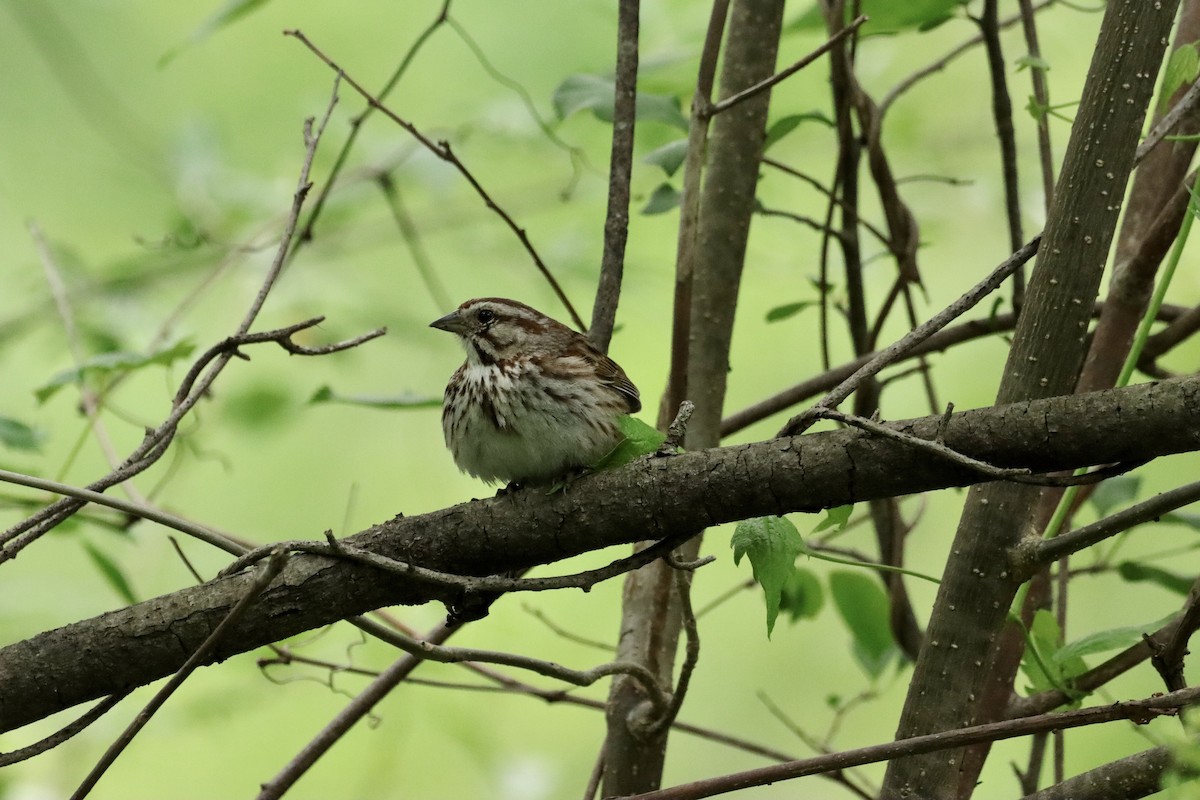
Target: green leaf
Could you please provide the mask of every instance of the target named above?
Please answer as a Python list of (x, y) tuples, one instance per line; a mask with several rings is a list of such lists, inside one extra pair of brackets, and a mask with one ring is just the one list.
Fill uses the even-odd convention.
[[(1142, 641), (1143, 635), (1157, 630), (1167, 623), (1175, 615), (1170, 615), (1151, 623), (1120, 627), (1097, 632), (1081, 638), (1064, 646), (1053, 655), (1053, 661), (1064, 664), (1074, 659), (1097, 653), (1126, 648)], [(1075, 677), (1080, 672), (1068, 676)]]
[(119, 565), (98, 548), (88, 542), (84, 542), (84, 549), (101, 574), (118, 595), (130, 605), (137, 603), (137, 599), (127, 578)]
[(17, 420), (8, 417), (0, 416), (0, 443), (11, 450), (38, 451), (45, 438), (45, 433)]
[(1027, 54), (1016, 59), (1017, 71), (1028, 68), (1032, 70), (1049, 71), (1050, 67), (1049, 63), (1045, 59)]
[[(552, 101), (558, 118), (562, 120), (580, 111), (589, 110), (600, 120), (612, 123), (615, 100), (614, 81), (612, 77), (586, 74), (577, 74), (568, 77), (554, 90)], [(684, 131), (688, 130), (688, 119), (681, 113), (679, 99), (673, 96), (639, 92), (636, 99), (635, 116), (638, 121), (651, 121), (664, 123)]]
[(341, 395), (329, 386), (325, 385), (318, 388), (308, 400), (308, 404), (315, 404), (336, 403), (384, 409), (399, 409), (440, 408), (443, 401), (441, 397), (432, 397), (424, 395), (410, 394), (405, 394), (389, 397), (383, 396)]
[(771, 516), (744, 520), (736, 525), (731, 541), (735, 564), (739, 564), (743, 556), (747, 556), (751, 564), (753, 577), (763, 589), (766, 606), (766, 618), (768, 639), (771, 634), (780, 609), (785, 587), (796, 569), (795, 560), (803, 546), (800, 534), (792, 523), (784, 517)]
[[(906, 29), (929, 30), (952, 18), (958, 7), (965, 4), (967, 0), (881, 0), (863, 0), (854, 10), (869, 17), (869, 21), (861, 29), (864, 35), (893, 33)], [(825, 29), (824, 17), (817, 3), (789, 26), (789, 30)], [(851, 21), (852, 4), (847, 4), (847, 22)]]
[(169, 50), (158, 60), (158, 67), (162, 68), (166, 66), (184, 50), (199, 43), (220, 29), (264, 5), (269, 0), (228, 0), (225, 4), (203, 22), (195, 29), (184, 43)]
[(815, 573), (809, 570), (796, 567), (782, 585), (779, 610), (788, 615), (793, 623), (801, 619), (815, 618), (824, 605), (824, 592)]
[(625, 438), (611, 451), (592, 468), (596, 470), (612, 469), (629, 463), (645, 455), (656, 452), (665, 441), (666, 435), (635, 417), (625, 415), (618, 420), (618, 426)]
[(44, 403), (65, 385), (81, 383), (85, 378), (95, 378), (131, 372), (152, 365), (168, 366), (177, 360), (188, 357), (196, 347), (190, 341), (182, 341), (172, 346), (148, 355), (123, 351), (104, 353), (88, 359), (78, 366), (58, 373), (47, 382), (35, 390), (35, 396), (39, 404)]
[(878, 679), (898, 651), (892, 636), (889, 623), (890, 613), (888, 600), (879, 582), (859, 572), (839, 570), (829, 574), (830, 591), (836, 608), (853, 637), (853, 653), (860, 666), (873, 679)]
[(1160, 112), (1166, 109), (1172, 95), (1179, 89), (1194, 82), (1200, 73), (1200, 52), (1197, 48), (1197, 43), (1183, 44), (1171, 53), (1164, 71), (1158, 106)]
[(1146, 564), (1136, 562), (1126, 561), (1118, 565), (1117, 572), (1123, 580), (1133, 583), (1142, 582), (1151, 582), (1178, 594), (1186, 596), (1189, 592), (1194, 578), (1177, 574), (1161, 568)]
[(653, 215), (667, 212), (679, 206), (681, 197), (679, 192), (669, 184), (663, 183), (654, 190), (645, 206), (641, 210), (642, 215)]
[(1182, 525), (1193, 530), (1200, 530), (1200, 514), (1191, 513), (1185, 512), (1175, 511), (1163, 515), (1158, 521)]
[(786, 116), (777, 120), (769, 126), (764, 145), (764, 151), (793, 131), (801, 124), (806, 121), (817, 121), (831, 128), (836, 125), (828, 116), (820, 112), (809, 112), (800, 114)]
[(673, 176), (686, 158), (687, 146), (687, 138), (669, 142), (657, 148), (643, 158), (643, 162), (661, 167), (668, 176)]
[(826, 515), (817, 526), (815, 526), (812, 532), (817, 533), (836, 526), (836, 532), (841, 532), (846, 526), (854, 508), (853, 504), (843, 506), (832, 508), (826, 510)]
[(1100, 516), (1106, 516), (1114, 509), (1127, 505), (1138, 496), (1141, 488), (1142, 480), (1140, 476), (1126, 474), (1104, 480), (1090, 496), (1089, 501), (1096, 509)]
[(817, 301), (799, 301), (774, 307), (767, 312), (765, 319), (767, 323), (783, 320), (792, 317), (807, 308), (816, 305)]

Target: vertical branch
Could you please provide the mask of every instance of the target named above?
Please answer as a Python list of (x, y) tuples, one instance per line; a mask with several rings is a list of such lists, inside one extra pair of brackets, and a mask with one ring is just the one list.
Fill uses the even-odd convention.
[(638, 61), (639, 19), (639, 0), (620, 0), (618, 12), (618, 32), (613, 119), (613, 135), (611, 151), (607, 209), (604, 230), (604, 249), (599, 283), (594, 303), (589, 337), (594, 345), (603, 352), (607, 352), (611, 338), (620, 294), (629, 221), (630, 188), (635, 127)]
[(665, 429), (680, 403), (688, 397), (687, 366), (691, 314), (692, 278), (694, 270), (694, 257), (700, 210), (700, 193), (708, 139), (708, 110), (712, 104), (712, 96), (721, 41), (723, 37), (730, 0), (714, 0), (701, 56), (696, 88), (692, 102), (683, 180), (676, 264), (670, 372), (659, 411), (658, 428)]
[[(1113, 0), (1107, 7), (1064, 161), (1063, 174), (1071, 177), (1059, 185), (1038, 261), (1031, 280), (996, 402), (1008, 403), (1072, 392), (1085, 354), (1087, 324), (1101, 278), (1152, 89), (1150, 77), (1158, 73), (1177, 2), (1147, 4), (1130, 0)], [(996, 651), (1019, 582), (1004, 568), (1007, 551), (1025, 535), (1039, 494), (1037, 489), (992, 483), (970, 491), (929, 623), (926, 645), (919, 656), (898, 729), (899, 738), (971, 724), (997, 715), (994, 706), (982, 706), (982, 699), (993, 700), (996, 691), (1010, 689), (1017, 668), (1009, 653)], [(973, 791), (979, 760), (964, 768), (962, 751), (896, 760), (889, 765), (881, 797), (923, 796), (935, 800), (967, 797)]]
[[(702, 72), (693, 106), (677, 264), (676, 323), (673, 335), (672, 376), (659, 417), (669, 419), (684, 394), (696, 404), (685, 439), (690, 449), (717, 445), (729, 360), (729, 347), (765, 135), (770, 92), (762, 91), (724, 110), (713, 121), (711, 142), (706, 143), (712, 81), (726, 9), (724, 0), (715, 3), (702, 59)], [(681, 626), (686, 616), (673, 568), (660, 561), (630, 574), (625, 586), (618, 659), (645, 665), (661, 686), (671, 686)], [(603, 796), (621, 796), (655, 789), (660, 785), (669, 728), (638, 726), (647, 700), (645, 690), (634, 681), (617, 675), (611, 687), (607, 710)], [(731, 11), (721, 79), (721, 94), (725, 99), (772, 77), (782, 22), (784, 0), (738, 0)], [(693, 560), (701, 542), (698, 535), (676, 552), (683, 561)], [(699, 177), (706, 150), (709, 158), (702, 189)]]
[[(1037, 32), (1035, 13), (1031, 0), (1018, 0), (1023, 31), (1025, 37), (1028, 55), (1034, 62), (1030, 67), (1030, 72), (1034, 99), (1040, 109), (1047, 109), (1049, 105), (1049, 93), (1046, 83), (1044, 70), (1041, 65), (1041, 52)], [(1053, 157), (1049, 129), (1049, 113), (1040, 113), (1037, 118), (1037, 137), (1045, 208), (1048, 213), (1053, 197), (1055, 178)]]
[[(1012, 116), (1012, 107), (1005, 76), (1005, 66), (999, 34), (998, 0), (985, 0), (979, 24), (984, 42), (991, 82), (993, 119), (1000, 147), (1006, 211), (1011, 252), (1017, 250), (1025, 240), (1022, 232), (1016, 145)], [(1023, 301), (1024, 289), (1024, 270), (1018, 270), (1013, 277), (1013, 307), (1019, 309)]]

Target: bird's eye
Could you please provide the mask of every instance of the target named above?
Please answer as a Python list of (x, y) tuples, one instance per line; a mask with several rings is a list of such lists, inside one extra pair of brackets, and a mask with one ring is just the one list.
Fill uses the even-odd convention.
[(478, 311), (476, 316), (479, 322), (485, 325), (492, 323), (496, 318), (495, 312), (487, 308), (483, 308)]

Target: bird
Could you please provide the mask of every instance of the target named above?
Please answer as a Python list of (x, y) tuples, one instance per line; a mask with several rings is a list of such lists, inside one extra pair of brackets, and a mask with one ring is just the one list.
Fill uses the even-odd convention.
[(457, 335), (466, 352), (466, 360), (451, 377), (444, 393), (442, 423), (445, 442), (460, 470), (487, 483), (505, 482), (509, 487), (552, 484), (592, 467), (618, 446), (624, 438), (617, 424), (621, 417), (641, 410), (640, 393), (621, 367), (578, 332), (523, 303), (499, 297), (469, 299), (452, 312), (430, 323), (431, 327)]

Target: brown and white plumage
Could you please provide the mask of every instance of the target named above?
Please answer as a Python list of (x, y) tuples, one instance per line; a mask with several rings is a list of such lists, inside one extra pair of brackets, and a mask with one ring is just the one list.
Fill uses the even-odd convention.
[(450, 379), (444, 398), (442, 422), (445, 439), (457, 465), (466, 472), (487, 482), (545, 483), (596, 463), (621, 442), (618, 418), (641, 409), (639, 392), (618, 364), (595, 348), (584, 336), (523, 303), (501, 298), (480, 298), (467, 301), (455, 311), (431, 323), (432, 327), (457, 334), (466, 350), (466, 360)]

